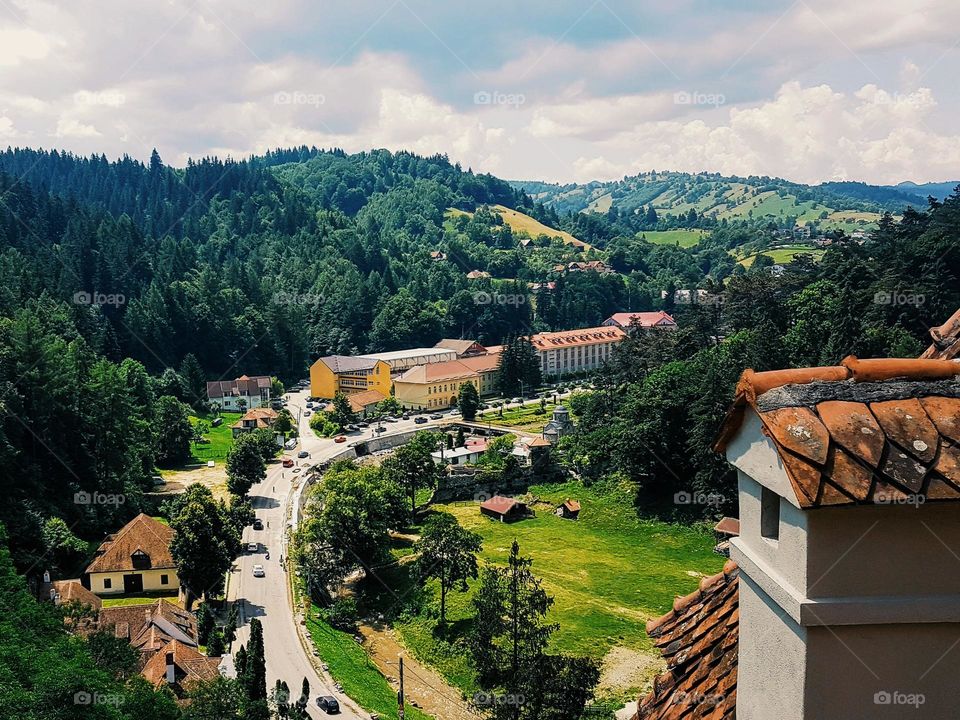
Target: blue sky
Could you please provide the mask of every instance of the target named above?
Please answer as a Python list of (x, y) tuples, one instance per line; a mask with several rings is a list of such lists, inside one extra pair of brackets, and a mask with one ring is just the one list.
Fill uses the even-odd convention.
[(242, 156), (274, 147), (305, 143), (356, 151), (376, 147), (445, 153), (464, 165), (505, 177), (584, 182), (657, 169), (776, 175), (803, 182), (849, 179), (877, 182), (952, 180), (960, 176), (960, 138), (953, 123), (960, 105), (952, 76), (960, 56), (960, 4), (949, 0), (808, 0), (765, 2), (678, 0), (674, 2), (439, 2), (411, 0), (358, 0), (351, 2), (173, 0), (133, 3), (123, 0), (57, 2), (2, 0), (0, 7), (0, 143), (146, 157), (154, 146), (173, 165), (206, 154)]

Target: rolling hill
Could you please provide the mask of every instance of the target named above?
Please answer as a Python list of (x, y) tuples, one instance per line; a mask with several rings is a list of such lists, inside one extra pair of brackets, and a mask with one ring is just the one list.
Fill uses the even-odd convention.
[(875, 225), (883, 212), (901, 213), (908, 205), (925, 206), (926, 185), (915, 191), (901, 186), (891, 187), (870, 186), (863, 183), (827, 183), (811, 186), (768, 177), (725, 177), (717, 174), (701, 173), (650, 172), (616, 181), (561, 185), (534, 181), (513, 181), (512, 185), (559, 212), (608, 212), (612, 206), (622, 212), (634, 212), (652, 206), (659, 215), (686, 215), (692, 210), (700, 215), (722, 220), (764, 220), (785, 223), (791, 218), (800, 224), (817, 223), (824, 229), (842, 229), (848, 232)]

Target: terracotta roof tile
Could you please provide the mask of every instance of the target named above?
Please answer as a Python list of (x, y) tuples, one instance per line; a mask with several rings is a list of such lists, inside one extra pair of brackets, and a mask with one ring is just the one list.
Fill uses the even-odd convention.
[(701, 580), (699, 588), (694, 592), (675, 601), (673, 611), (647, 624), (647, 630), (657, 648), (663, 653), (669, 669), (655, 679), (653, 690), (638, 702), (637, 720), (704, 720), (711, 718), (730, 720), (735, 717), (738, 634), (738, 567), (729, 561), (721, 573)]
[(169, 547), (175, 532), (168, 526), (145, 514), (141, 513), (116, 533), (109, 536), (101, 545), (86, 572), (92, 573), (134, 570), (132, 555), (138, 550), (144, 552), (150, 559), (150, 569), (176, 569)]
[[(852, 356), (836, 367), (754, 373), (749, 370), (742, 375), (734, 404), (724, 424), (716, 446), (721, 451), (738, 431), (748, 407), (755, 411), (779, 455), (801, 507), (868, 502), (891, 502), (911, 494), (926, 494), (930, 500), (960, 500), (960, 490), (951, 493), (950, 488), (960, 484), (960, 363), (933, 359), (860, 360)], [(934, 493), (925, 493), (935, 478)]]
[(166, 676), (166, 656), (169, 652), (173, 655), (174, 673), (174, 682), (170, 689), (180, 698), (200, 681), (212, 679), (219, 675), (220, 657), (209, 657), (201, 654), (194, 648), (174, 640), (158, 650), (149, 660), (141, 671), (142, 676), (154, 687), (160, 687), (168, 684)]

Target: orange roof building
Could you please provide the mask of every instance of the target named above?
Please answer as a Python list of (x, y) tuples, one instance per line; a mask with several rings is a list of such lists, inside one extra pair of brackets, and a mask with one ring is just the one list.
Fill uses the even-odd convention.
[(114, 534), (107, 536), (97, 551), (91, 564), (87, 567), (83, 580), (85, 587), (100, 596), (153, 591), (178, 591), (180, 586), (170, 548), (175, 533), (170, 527), (145, 514), (141, 513)]
[(464, 357), (444, 362), (419, 365), (410, 369), (394, 380), (395, 398), (407, 408), (422, 409), (446, 408), (456, 404), (460, 386), (468, 382), (474, 385), (481, 396), (490, 395), (496, 391), (496, 375), (499, 364), (499, 355), (491, 354)]

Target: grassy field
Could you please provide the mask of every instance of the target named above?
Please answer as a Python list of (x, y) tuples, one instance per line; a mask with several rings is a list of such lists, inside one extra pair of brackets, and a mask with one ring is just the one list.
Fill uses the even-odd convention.
[[(396, 693), (361, 647), (350, 634), (332, 628), (326, 622), (317, 619), (315, 606), (306, 624), (314, 644), (323, 660), (328, 666), (331, 676), (343, 686), (343, 692), (366, 710), (378, 713), (380, 718), (398, 718)], [(431, 720), (429, 716), (414, 708), (407, 707), (405, 717), (411, 720)]]
[(696, 246), (704, 236), (704, 231), (698, 230), (676, 229), (678, 230), (656, 231), (645, 231), (640, 234), (642, 238), (653, 244), (670, 245), (674, 245), (679, 244), (680, 247), (687, 248)]
[(484, 417), (477, 416), (477, 422), (486, 423), (496, 426), (514, 428), (534, 433), (542, 432), (544, 425), (550, 420), (555, 404), (547, 401), (544, 412), (539, 412), (541, 404), (537, 403), (516, 408), (504, 409), (502, 418), (498, 413), (498, 409), (493, 408), (482, 411)]
[[(223, 423), (217, 427), (211, 427), (209, 432), (204, 435), (209, 442), (199, 445), (191, 444), (193, 457), (196, 462), (204, 463), (210, 460), (220, 461), (225, 460), (227, 453), (232, 445), (233, 439), (230, 426), (238, 421), (241, 417), (241, 413), (221, 412)], [(202, 421), (212, 424), (213, 415), (195, 416), (191, 415), (190, 420), (193, 426)]]
[[(804, 245), (799, 245), (795, 246), (789, 246), (768, 250), (760, 254), (766, 255), (772, 258), (775, 263), (780, 264), (787, 264), (792, 261), (795, 256), (803, 254), (811, 255), (814, 260), (818, 261), (822, 258), (825, 251), (820, 248), (814, 248)], [(756, 254), (740, 259), (738, 263), (745, 267), (749, 267), (753, 264)]]
[[(590, 245), (579, 240), (569, 233), (549, 227), (525, 214), (501, 205), (495, 205), (490, 208), (497, 212), (514, 232), (522, 231), (527, 233), (530, 237), (535, 239), (541, 234), (550, 237), (560, 237), (564, 243), (573, 245), (584, 250), (589, 249)], [(447, 217), (453, 217), (459, 215), (473, 215), (471, 213), (450, 207), (446, 212)]]
[[(533, 570), (555, 601), (547, 619), (560, 625), (552, 640), (553, 649), (603, 659), (613, 647), (633, 652), (632, 669), (650, 667), (643, 679), (634, 677), (614, 689), (623, 697), (639, 690), (656, 668), (658, 656), (646, 635), (645, 622), (669, 610), (675, 595), (693, 592), (701, 576), (718, 572), (725, 560), (712, 552), (713, 536), (705, 530), (637, 518), (633, 509), (631, 489), (627, 487), (585, 487), (577, 481), (559, 485), (533, 486), (530, 493), (546, 502), (535, 506), (537, 517), (512, 524), (496, 523), (479, 514), (475, 501), (434, 506), (436, 510), (454, 514), (462, 524), (483, 537), (482, 563), (505, 564), (513, 539), (519, 542), (521, 553), (533, 559)], [(383, 612), (393, 620), (407, 647), (422, 661), (435, 667), (450, 683), (469, 694), (475, 691), (473, 673), (459, 638), (467, 632), (471, 621), (470, 592), (448, 595), (448, 626), (444, 631), (437, 625), (438, 591), (433, 582), (422, 595), (404, 565), (378, 571), (378, 581), (365, 584), (361, 601), (366, 611)], [(562, 520), (551, 513), (554, 506), (568, 497), (578, 499), (583, 507), (579, 521)], [(408, 550), (397, 547), (398, 555)]]

